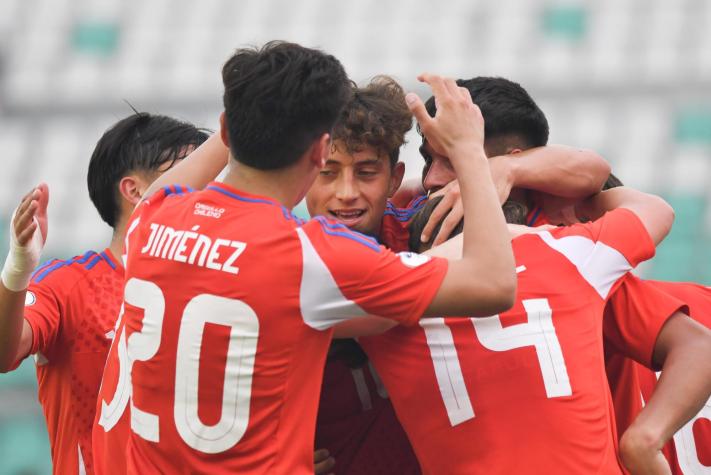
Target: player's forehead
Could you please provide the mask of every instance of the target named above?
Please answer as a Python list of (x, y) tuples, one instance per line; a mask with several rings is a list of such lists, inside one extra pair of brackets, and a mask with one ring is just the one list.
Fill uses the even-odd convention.
[(357, 150), (349, 150), (342, 144), (338, 143), (333, 145), (330, 153), (325, 165), (344, 166), (366, 166), (370, 165), (379, 167), (387, 163), (389, 159), (385, 154), (380, 153), (373, 147), (366, 145), (359, 146)]
[(420, 148), (420, 152), (425, 155), (432, 160), (440, 160), (449, 161), (449, 158), (447, 156), (437, 153), (427, 140), (424, 140)]

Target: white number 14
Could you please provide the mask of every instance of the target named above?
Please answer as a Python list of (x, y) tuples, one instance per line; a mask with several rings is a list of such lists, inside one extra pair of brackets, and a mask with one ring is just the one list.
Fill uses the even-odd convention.
[[(531, 345), (535, 348), (547, 397), (552, 398), (572, 395), (572, 391), (560, 344), (552, 320), (552, 311), (547, 299), (530, 299), (522, 302), (527, 314), (528, 322), (503, 328), (498, 315), (484, 318), (471, 318), (478, 339), (482, 346), (492, 351), (506, 351)], [(424, 330), (432, 359), (437, 380), (450, 423), (454, 426), (476, 417), (465, 384), (451, 330), (445, 323), (443, 318), (420, 319), (420, 324)]]

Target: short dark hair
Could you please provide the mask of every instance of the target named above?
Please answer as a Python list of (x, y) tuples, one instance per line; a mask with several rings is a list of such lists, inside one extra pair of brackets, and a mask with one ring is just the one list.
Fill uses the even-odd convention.
[[(441, 202), (443, 196), (437, 196), (429, 199), (427, 203), (413, 216), (408, 227), (409, 233), (408, 248), (414, 252), (422, 252), (430, 248), (433, 241), (432, 239), (426, 243), (421, 243), (420, 238), (423, 230), (436, 206)], [(501, 206), (507, 223), (516, 224), (525, 224), (528, 212), (528, 208), (523, 204), (517, 201), (512, 200), (508, 200)], [(459, 234), (463, 231), (463, 220), (462, 218), (453, 230), (449, 237), (453, 237)], [(432, 232), (432, 236), (436, 236), (439, 232), (443, 221), (440, 221)]]
[(123, 177), (135, 172), (152, 172), (157, 171), (166, 164), (172, 165), (175, 161), (184, 158), (190, 147), (197, 147), (209, 137), (207, 131), (166, 116), (138, 112), (117, 122), (104, 133), (97, 143), (91, 157), (87, 175), (87, 181), (90, 198), (104, 221), (112, 227), (116, 227), (120, 208), (120, 197), (117, 185)]
[[(520, 84), (500, 77), (476, 77), (468, 80), (458, 79), (457, 84), (470, 92), (473, 101), (480, 108), (485, 124), (485, 143), (504, 138), (515, 138), (517, 142), (516, 147), (524, 149), (547, 145), (549, 135), (549, 126), (545, 115), (528, 93)], [(431, 116), (435, 116), (436, 108), (434, 97), (430, 97), (425, 104), (427, 111)]]
[(313, 141), (323, 134), (330, 132), (337, 117), (349, 97), (351, 86), (343, 66), (336, 58), (316, 49), (311, 49), (292, 43), (273, 41), (260, 48), (239, 48), (223, 67), (222, 76), (225, 90), (223, 100), (225, 110), (227, 134), (232, 155), (239, 162), (259, 170), (274, 170), (292, 165), (306, 151)]
[(400, 148), (405, 142), (405, 136), (412, 126), (412, 115), (405, 101), (405, 93), (402, 87), (393, 79), (387, 76), (375, 76), (367, 86), (360, 88), (354, 86), (352, 96), (342, 111), (333, 129), (332, 135), (333, 141), (341, 141), (344, 145), (348, 154), (357, 153), (365, 147), (372, 147), (379, 155), (383, 154), (389, 156), (391, 168), (398, 162)]

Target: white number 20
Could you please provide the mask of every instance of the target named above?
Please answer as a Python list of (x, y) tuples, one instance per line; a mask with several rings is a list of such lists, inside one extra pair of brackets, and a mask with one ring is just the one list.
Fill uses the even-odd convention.
[[(552, 320), (552, 312), (547, 299), (532, 299), (522, 301), (528, 317), (528, 322), (503, 328), (498, 315), (484, 318), (471, 318), (477, 337), (484, 348), (494, 351), (503, 351), (530, 346), (535, 348), (546, 392), (548, 398), (567, 396), (572, 394), (571, 386), (561, 348)], [(453, 426), (476, 417), (464, 381), (451, 330), (444, 322), (443, 318), (420, 319), (420, 324), (424, 330), (432, 359), (437, 380), (450, 423)]]
[[(253, 373), (259, 329), (259, 323), (256, 313), (245, 302), (203, 293), (191, 299), (185, 307), (181, 320), (176, 355), (174, 422), (181, 437), (190, 447), (205, 453), (218, 453), (230, 449), (242, 438), (248, 425)], [(125, 285), (125, 301), (129, 304), (144, 310), (141, 332), (132, 333), (124, 344), (125, 329), (119, 337), (119, 350), (125, 345), (125, 351), (119, 351), (120, 378), (114, 399), (108, 404), (102, 404), (102, 419), (105, 430), (109, 430), (118, 419), (132, 393), (131, 372), (134, 362), (151, 360), (157, 354), (161, 341), (165, 303), (163, 292), (156, 284), (132, 277)], [(231, 328), (224, 378), (220, 421), (213, 425), (205, 425), (200, 419), (198, 413), (198, 381), (203, 332), (207, 323), (219, 324)], [(158, 415), (141, 410), (131, 401), (131, 430), (144, 439), (155, 442), (160, 440)], [(103, 417), (107, 414), (118, 414), (110, 418)]]

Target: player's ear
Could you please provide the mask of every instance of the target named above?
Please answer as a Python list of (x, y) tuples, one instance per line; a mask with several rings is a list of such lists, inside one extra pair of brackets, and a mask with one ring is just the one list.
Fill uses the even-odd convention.
[(323, 168), (328, 157), (330, 152), (330, 147), (331, 141), (329, 133), (325, 133), (312, 143), (312, 147), (310, 153), (310, 159), (319, 169)]
[(507, 151), (507, 155), (514, 155), (522, 152), (522, 149), (518, 148), (514, 148), (512, 149)]
[(119, 192), (123, 199), (128, 202), (134, 207), (141, 199), (144, 189), (143, 183), (138, 177), (131, 175), (122, 178), (119, 183)]
[(388, 197), (391, 198), (395, 193), (399, 189), (403, 179), (405, 170), (405, 164), (402, 162), (397, 162), (392, 169), (388, 192)]
[(229, 141), (227, 129), (226, 124), (225, 114), (223, 111), (220, 115), (219, 119), (220, 129), (220, 134), (222, 141), (223, 142), (225, 146), (229, 148)]

